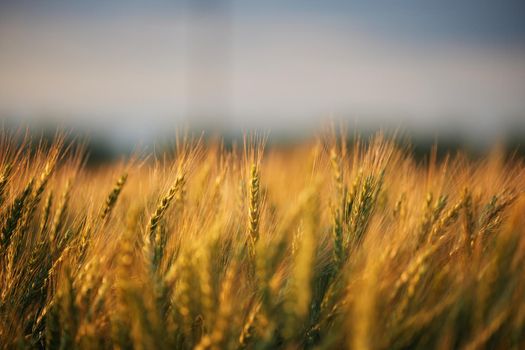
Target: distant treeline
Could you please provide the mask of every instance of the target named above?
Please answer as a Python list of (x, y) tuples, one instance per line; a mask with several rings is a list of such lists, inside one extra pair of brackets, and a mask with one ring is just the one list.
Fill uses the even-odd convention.
[[(438, 160), (446, 155), (460, 151), (473, 158), (482, 157), (498, 146), (509, 157), (525, 158), (525, 132), (517, 131), (513, 134), (493, 144), (485, 142), (473, 142), (460, 135), (424, 136), (411, 132), (396, 133), (386, 131), (390, 135), (397, 134), (397, 142), (407, 148), (418, 161), (426, 158), (431, 150), (435, 147)], [(116, 159), (129, 156), (140, 149), (134, 149), (134, 145), (123, 145), (117, 146), (106, 136), (73, 131), (60, 132), (49, 129), (42, 130), (6, 128), (4, 125), (4, 130), (11, 135), (13, 142), (20, 144), (26, 137), (32, 140), (31, 147), (36, 148), (40, 145), (51, 144), (58, 134), (63, 138), (66, 144), (79, 146), (85, 149), (87, 154), (86, 165), (93, 166), (112, 161)], [(296, 145), (306, 139), (310, 139), (309, 135), (296, 135), (283, 132), (268, 132), (267, 149), (272, 148), (285, 149)], [(226, 149), (243, 146), (243, 132), (225, 134), (218, 137), (211, 133), (208, 134), (194, 131), (192, 135), (201, 135), (205, 142), (214, 142), (219, 139)], [(168, 149), (174, 149), (176, 144), (175, 135), (171, 138), (161, 137), (151, 143), (156, 153)], [(348, 144), (352, 144), (356, 138), (349, 133), (347, 140)], [(362, 139), (366, 139), (368, 132), (360, 132)]]

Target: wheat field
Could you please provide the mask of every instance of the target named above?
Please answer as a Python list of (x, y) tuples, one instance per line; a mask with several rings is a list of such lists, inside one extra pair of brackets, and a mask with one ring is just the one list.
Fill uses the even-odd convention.
[(323, 135), (286, 150), (265, 144), (265, 137), (247, 136), (238, 146), (226, 147), (220, 142), (180, 136), (173, 149), (93, 167), (85, 166), (86, 155), (81, 146), (66, 143), (60, 135), (50, 144), (29, 139), (19, 144), (5, 134), (0, 140), (0, 289), (0, 344), (1, 348), (92, 349), (105, 348), (128, 349), (456, 349), (525, 349), (525, 168), (522, 161), (497, 149), (475, 160), (459, 152), (438, 159), (435, 149), (422, 160), (415, 160), (410, 147), (380, 134), (346, 144), (343, 138)]

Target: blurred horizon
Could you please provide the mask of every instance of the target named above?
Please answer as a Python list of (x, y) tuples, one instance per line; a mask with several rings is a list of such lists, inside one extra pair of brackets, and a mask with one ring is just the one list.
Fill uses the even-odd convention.
[(111, 147), (128, 150), (138, 143), (150, 144), (182, 127), (233, 136), (245, 130), (269, 130), (278, 137), (295, 137), (312, 134), (327, 120), (344, 121), (347, 126), (365, 132), (376, 129), (401, 129), (423, 138), (457, 138), (465, 142), (485, 146), (502, 139), (521, 139), (525, 133), (525, 3), (515, 0), (492, 1), (458, 0), (421, 2), (413, 0), (327, 1), (272, 1), (260, 2), (249, 0), (123, 1), (114, 0), (83, 2), (55, 1), (0, 1), (0, 119), (6, 128), (29, 126), (33, 129), (52, 130), (59, 127), (107, 140)]

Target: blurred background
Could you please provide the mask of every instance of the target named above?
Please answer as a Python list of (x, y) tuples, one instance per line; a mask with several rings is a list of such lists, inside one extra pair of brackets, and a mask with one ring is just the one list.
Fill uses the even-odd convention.
[(484, 148), (498, 141), (519, 146), (525, 135), (525, 2), (520, 0), (365, 0), (334, 0), (312, 1), (271, 0), (101, 1), (19, 1), (0, 1), (0, 119), (5, 130), (28, 126), (32, 131), (64, 129), (90, 135), (99, 146), (112, 152), (123, 152), (139, 145), (153, 145), (157, 139), (173, 136), (177, 128), (186, 127), (228, 137), (246, 130), (269, 130), (273, 139), (292, 140), (316, 133), (327, 120), (345, 121), (349, 130), (365, 133), (381, 128), (403, 130), (419, 142), (433, 142), (437, 139), (449, 144), (467, 144), (475, 148)]

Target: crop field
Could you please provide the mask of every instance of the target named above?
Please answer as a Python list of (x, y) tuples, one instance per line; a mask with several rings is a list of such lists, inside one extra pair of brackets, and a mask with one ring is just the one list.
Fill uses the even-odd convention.
[(497, 148), (477, 159), (458, 152), (439, 158), (435, 148), (422, 159), (415, 159), (409, 145), (380, 134), (348, 143), (331, 133), (286, 149), (266, 144), (265, 137), (249, 135), (236, 146), (182, 136), (171, 149), (88, 167), (83, 148), (58, 136), (52, 143), (28, 139), (21, 143), (4, 134), (0, 139), (0, 348), (93, 349), (410, 349), (524, 349), (525, 341), (525, 167), (522, 160)]

